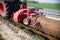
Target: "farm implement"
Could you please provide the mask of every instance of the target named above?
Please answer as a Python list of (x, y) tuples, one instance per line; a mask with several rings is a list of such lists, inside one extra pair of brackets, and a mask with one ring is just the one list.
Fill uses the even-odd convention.
[[(54, 20), (45, 17), (45, 15), (42, 15), (43, 13), (40, 13), (38, 8), (35, 8), (33, 9), (33, 8), (29, 8), (27, 7), (27, 3), (26, 0), (23, 1), (22, 3), (21, 1), (18, 0), (0, 0), (0, 15), (5, 18), (13, 20), (14, 22), (18, 23), (18, 24), (21, 23), (22, 26), (37, 33), (37, 34), (40, 34), (47, 37), (47, 38), (50, 38), (50, 40), (53, 40), (53, 39), (51, 39), (51, 38), (60, 38), (60, 31), (59, 31), (60, 30), (59, 28), (60, 28), (60, 21)], [(30, 27), (30, 25), (33, 25)], [(34, 30), (37, 29), (37, 31)], [(25, 26), (23, 26), (24, 24)], [(28, 26), (27, 28), (26, 26)], [(44, 33), (42, 34), (42, 33)], [(48, 35), (50, 35), (48, 36)], [(55, 23), (56, 22), (56, 23)], [(33, 29), (32, 29), (33, 28)], [(55, 39), (54, 40), (55, 40)]]

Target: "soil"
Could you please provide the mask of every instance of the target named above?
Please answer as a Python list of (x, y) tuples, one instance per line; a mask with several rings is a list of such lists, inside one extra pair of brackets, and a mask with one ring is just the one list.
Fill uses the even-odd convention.
[(38, 17), (38, 19), (36, 19), (40, 22), (40, 26), (43, 32), (47, 34), (52, 35), (52, 36), (60, 38), (60, 21), (52, 19), (51, 19), (44, 17)]
[(0, 33), (4, 39), (5, 40), (37, 40), (37, 38), (35, 38), (26, 33), (22, 30), (20, 30), (20, 29), (15, 27), (14, 25), (3, 19), (4, 20), (0, 20)]

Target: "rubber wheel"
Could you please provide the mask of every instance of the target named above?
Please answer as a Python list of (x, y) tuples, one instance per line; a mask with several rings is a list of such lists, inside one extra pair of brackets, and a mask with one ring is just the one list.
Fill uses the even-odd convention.
[(8, 15), (7, 16), (8, 10), (7, 12), (8, 7), (6, 7), (7, 3), (4, 2), (6, 1), (2, 1), (0, 0), (0, 14), (1, 16), (6, 18)]
[(23, 21), (24, 26), (25, 25), (29, 25), (30, 23), (30, 21), (29, 20), (25, 18)]

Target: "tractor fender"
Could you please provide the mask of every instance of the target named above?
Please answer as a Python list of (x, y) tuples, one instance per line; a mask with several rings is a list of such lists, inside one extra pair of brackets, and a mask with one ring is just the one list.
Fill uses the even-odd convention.
[[(25, 16), (23, 12), (28, 9), (21, 9), (19, 10), (14, 13), (13, 14), (13, 19), (15, 22), (19, 22), (19, 19), (23, 19)], [(22, 14), (23, 14), (23, 15), (22, 16)]]

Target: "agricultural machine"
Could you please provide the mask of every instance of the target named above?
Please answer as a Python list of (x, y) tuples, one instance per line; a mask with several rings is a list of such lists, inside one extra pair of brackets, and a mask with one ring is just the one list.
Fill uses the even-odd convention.
[[(0, 15), (5, 18), (9, 18), (9, 19), (12, 19), (14, 22), (17, 22), (17, 23), (23, 23), (24, 25), (28, 25), (31, 24), (31, 25), (34, 25), (34, 27), (33, 27), (35, 30), (34, 31), (36, 32), (36, 31), (35, 31), (36, 29), (34, 27), (35, 27), (35, 25), (38, 25), (36, 28), (38, 28), (37, 34), (42, 34), (42, 33), (45, 34), (45, 37), (46, 35), (49, 35), (55, 38), (60, 38), (60, 21), (54, 20), (53, 19), (46, 18), (45, 15), (44, 16), (41, 16), (41, 13), (39, 13), (39, 9), (38, 8), (33, 9), (33, 8), (29, 8), (27, 7), (27, 3), (26, 0), (23, 1), (22, 3), (21, 1), (18, 0), (0, 0)], [(38, 28), (39, 25), (41, 28)], [(37, 24), (40, 24), (40, 25)], [(33, 30), (31, 29), (32, 27), (30, 29)], [(37, 19), (38, 18), (38, 19)], [(38, 32), (39, 31), (39, 32)], [(48, 36), (47, 37), (48, 37)]]
[(32, 16), (36, 16), (38, 14), (37, 10), (38, 11), (37, 7), (35, 10), (30, 9), (27, 7), (27, 3), (26, 0), (25, 0), (22, 2), (18, 0), (0, 0), (0, 15), (5, 18), (11, 18), (16, 22), (24, 23), (26, 25), (33, 24), (33, 25), (37, 23), (36, 21), (36, 17), (35, 20), (32, 20)]

